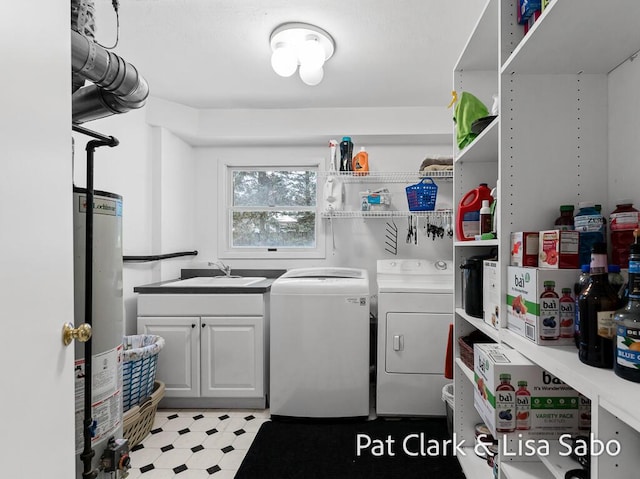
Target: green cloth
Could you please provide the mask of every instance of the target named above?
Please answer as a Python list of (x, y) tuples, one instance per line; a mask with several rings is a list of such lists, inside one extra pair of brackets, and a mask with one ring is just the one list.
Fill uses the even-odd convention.
[(453, 119), (457, 126), (457, 142), (459, 149), (463, 148), (473, 141), (477, 135), (471, 132), (471, 125), (477, 120), (489, 115), (487, 107), (477, 98), (473, 94), (466, 92), (462, 92), (461, 96), (455, 106)]

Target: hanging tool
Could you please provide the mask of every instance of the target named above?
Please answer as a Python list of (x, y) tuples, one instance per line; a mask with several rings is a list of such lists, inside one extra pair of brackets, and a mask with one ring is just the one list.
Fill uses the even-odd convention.
[(385, 251), (397, 256), (397, 243), (398, 229), (392, 217), (392, 224), (386, 223), (386, 232), (385, 236), (386, 238), (385, 242), (386, 246), (385, 247)]

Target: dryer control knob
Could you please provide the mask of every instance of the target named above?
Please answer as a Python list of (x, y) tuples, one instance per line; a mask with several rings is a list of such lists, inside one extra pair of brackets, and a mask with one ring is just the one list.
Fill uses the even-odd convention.
[(446, 270), (447, 268), (447, 263), (444, 261), (440, 260), (435, 263), (435, 266), (437, 270)]

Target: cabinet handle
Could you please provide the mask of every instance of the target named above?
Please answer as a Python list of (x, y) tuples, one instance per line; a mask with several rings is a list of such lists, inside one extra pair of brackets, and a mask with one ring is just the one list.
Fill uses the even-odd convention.
[(404, 339), (403, 335), (394, 335), (393, 340), (393, 347), (394, 351), (403, 351), (404, 349)]
[(204, 322), (202, 325), (202, 328), (205, 328), (206, 326), (206, 325)]
[(197, 326), (194, 324), (192, 324), (192, 328), (195, 328)]

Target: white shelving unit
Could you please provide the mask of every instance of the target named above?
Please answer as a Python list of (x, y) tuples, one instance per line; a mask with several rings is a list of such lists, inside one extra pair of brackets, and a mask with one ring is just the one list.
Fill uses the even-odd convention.
[[(533, 231), (551, 228), (560, 204), (575, 204), (587, 200), (602, 204), (604, 211), (610, 211), (614, 197), (630, 197), (640, 204), (640, 197), (630, 181), (623, 181), (630, 173), (640, 178), (639, 149), (633, 137), (611, 146), (612, 127), (633, 123), (638, 130), (638, 117), (619, 99), (629, 94), (618, 92), (610, 85), (612, 74), (640, 51), (640, 30), (635, 19), (640, 18), (640, 2), (633, 0), (553, 0), (526, 36), (516, 20), (518, 0), (489, 0), (454, 68), (453, 81), (454, 90), (471, 92), (488, 106), (492, 105), (492, 96), (498, 93), (500, 100), (500, 115), (463, 151), (454, 150), (454, 205), (471, 189), (482, 183), (498, 187), (498, 239), (489, 241), (454, 241), (454, 263), (460, 264), (468, 257), (485, 253), (497, 246), (500, 265), (501, 322), (498, 330), (464, 313), (462, 293), (462, 275), (455, 275), (455, 339), (479, 329), (494, 340), (517, 350), (537, 364), (590, 398), (592, 402), (592, 432), (599, 441), (619, 441), (622, 450), (615, 456), (604, 454), (591, 458), (591, 477), (636, 478), (640, 466), (640, 385), (619, 378), (612, 371), (593, 368), (579, 362), (576, 347), (541, 347), (509, 331), (506, 322), (506, 281), (509, 258), (509, 233), (513, 231)], [(580, 467), (574, 460), (560, 455), (560, 443), (552, 443), (550, 455), (538, 458), (501, 458), (500, 479), (527, 479), (564, 478), (565, 471)], [(454, 430), (459, 438), (470, 444), (474, 441), (474, 426), (480, 419), (473, 405), (474, 373), (459, 359), (460, 351), (455, 340), (454, 383), (455, 387)], [(482, 460), (468, 456), (459, 459), (467, 478), (492, 479), (492, 473)], [(636, 85), (640, 74), (636, 68), (633, 79), (615, 77), (620, 84)], [(620, 160), (619, 155), (631, 156), (634, 160)], [(617, 168), (625, 167), (623, 175)]]

